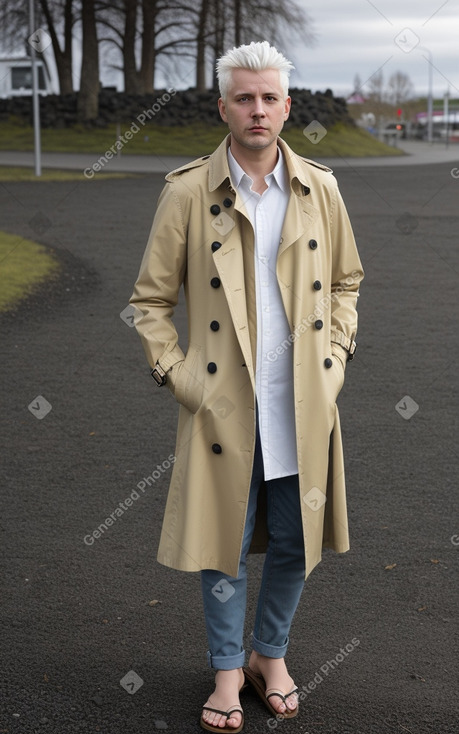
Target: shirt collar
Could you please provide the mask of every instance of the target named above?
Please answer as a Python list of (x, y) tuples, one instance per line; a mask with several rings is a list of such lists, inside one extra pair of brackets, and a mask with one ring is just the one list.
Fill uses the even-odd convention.
[[(284, 162), (284, 156), (279, 146), (277, 146), (278, 156), (277, 162), (273, 170), (265, 178), (272, 177), (276, 182), (279, 188), (284, 192), (288, 190), (288, 174)], [(250, 188), (252, 180), (236, 160), (233, 155), (229, 146), (227, 152), (228, 158), (228, 162), (232, 183), (236, 188), (240, 186), (243, 179), (245, 176)]]

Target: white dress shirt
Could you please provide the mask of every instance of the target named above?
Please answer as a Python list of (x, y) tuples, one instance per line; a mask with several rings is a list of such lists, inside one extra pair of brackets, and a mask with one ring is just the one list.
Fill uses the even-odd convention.
[(293, 346), (275, 356), (275, 349), (289, 336), (290, 331), (276, 275), (276, 263), (279, 244), (290, 193), (289, 178), (281, 151), (278, 147), (278, 161), (272, 172), (264, 177), (268, 187), (261, 195), (252, 190), (253, 180), (244, 172), (228, 148), (228, 160), (232, 182), (241, 197), (254, 231), (257, 329), (256, 362), (256, 394), (265, 479), (270, 480), (298, 473), (294, 411), (293, 368)]

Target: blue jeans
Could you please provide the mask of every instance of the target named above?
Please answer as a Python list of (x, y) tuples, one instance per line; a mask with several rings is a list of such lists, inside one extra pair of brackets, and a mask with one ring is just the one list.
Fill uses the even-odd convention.
[(258, 493), (263, 482), (266, 486), (268, 546), (264, 563), (252, 640), (252, 648), (262, 655), (273, 658), (285, 657), (288, 645), (290, 626), (303, 589), (305, 573), (304, 544), (299, 493), (298, 474), (265, 482), (260, 439), (257, 429), (255, 453), (244, 536), (237, 579), (217, 571), (208, 569), (201, 571), (201, 582), (206, 626), (209, 649), (207, 655), (210, 668), (228, 670), (243, 667), (245, 660), (243, 641), (247, 584), (246, 559), (254, 530)]

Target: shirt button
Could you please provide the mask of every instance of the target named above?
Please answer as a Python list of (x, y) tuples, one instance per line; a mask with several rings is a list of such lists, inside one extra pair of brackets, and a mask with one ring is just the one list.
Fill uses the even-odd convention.
[(314, 290), (320, 290), (322, 287), (321, 281), (317, 280), (315, 282), (314, 280), (313, 286)]
[(309, 242), (309, 245), (310, 249), (314, 250), (317, 249), (318, 244), (316, 240), (315, 239), (311, 239)]
[(316, 320), (314, 324), (315, 328), (318, 330), (322, 329), (323, 325), (323, 321), (321, 320)]
[(218, 331), (220, 327), (220, 325), (218, 321), (214, 320), (210, 323), (210, 327), (212, 331)]
[(324, 361), (324, 365), (326, 369), (331, 368), (333, 363), (331, 358), (326, 358)]
[(213, 453), (217, 454), (221, 454), (222, 452), (222, 448), (220, 444), (216, 443), (214, 443), (211, 448), (212, 448)]
[(211, 248), (212, 252), (214, 252), (218, 250), (218, 249), (223, 245), (219, 242), (216, 241), (212, 243)]
[(213, 362), (209, 362), (207, 366), (207, 371), (212, 374), (213, 374), (217, 371), (217, 367), (216, 363)]
[(221, 210), (219, 205), (217, 204), (213, 204), (210, 208), (210, 212), (214, 215), (218, 215), (219, 214)]
[(220, 279), (217, 277), (213, 277), (210, 282), (211, 286), (214, 288), (219, 288), (221, 283)]
[(232, 203), (232, 199), (228, 198), (225, 198), (223, 201), (223, 205), (227, 208), (231, 207), (233, 202)]

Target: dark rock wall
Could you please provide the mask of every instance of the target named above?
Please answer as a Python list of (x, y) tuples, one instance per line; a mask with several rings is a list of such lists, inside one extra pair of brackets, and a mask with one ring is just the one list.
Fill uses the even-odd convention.
[[(196, 123), (204, 123), (208, 125), (216, 125), (221, 122), (217, 107), (218, 94), (214, 92), (198, 93), (192, 90), (183, 91), (161, 90), (151, 95), (133, 96), (103, 88), (100, 94), (99, 103), (99, 117), (91, 124), (103, 127), (109, 123), (124, 122), (134, 122), (139, 116), (142, 121), (148, 120), (155, 124), (166, 126), (185, 126)], [(313, 120), (317, 120), (326, 127), (338, 122), (354, 124), (348, 112), (345, 99), (334, 97), (330, 90), (312, 93), (308, 90), (291, 89), (290, 92), (293, 102), (289, 121), (285, 127), (306, 125)], [(42, 126), (48, 128), (68, 127), (77, 123), (77, 94), (70, 95), (51, 95), (40, 98), (41, 122)], [(32, 124), (32, 101), (30, 97), (17, 97), (9, 99), (0, 99), (0, 120), (20, 119), (27, 123)]]

